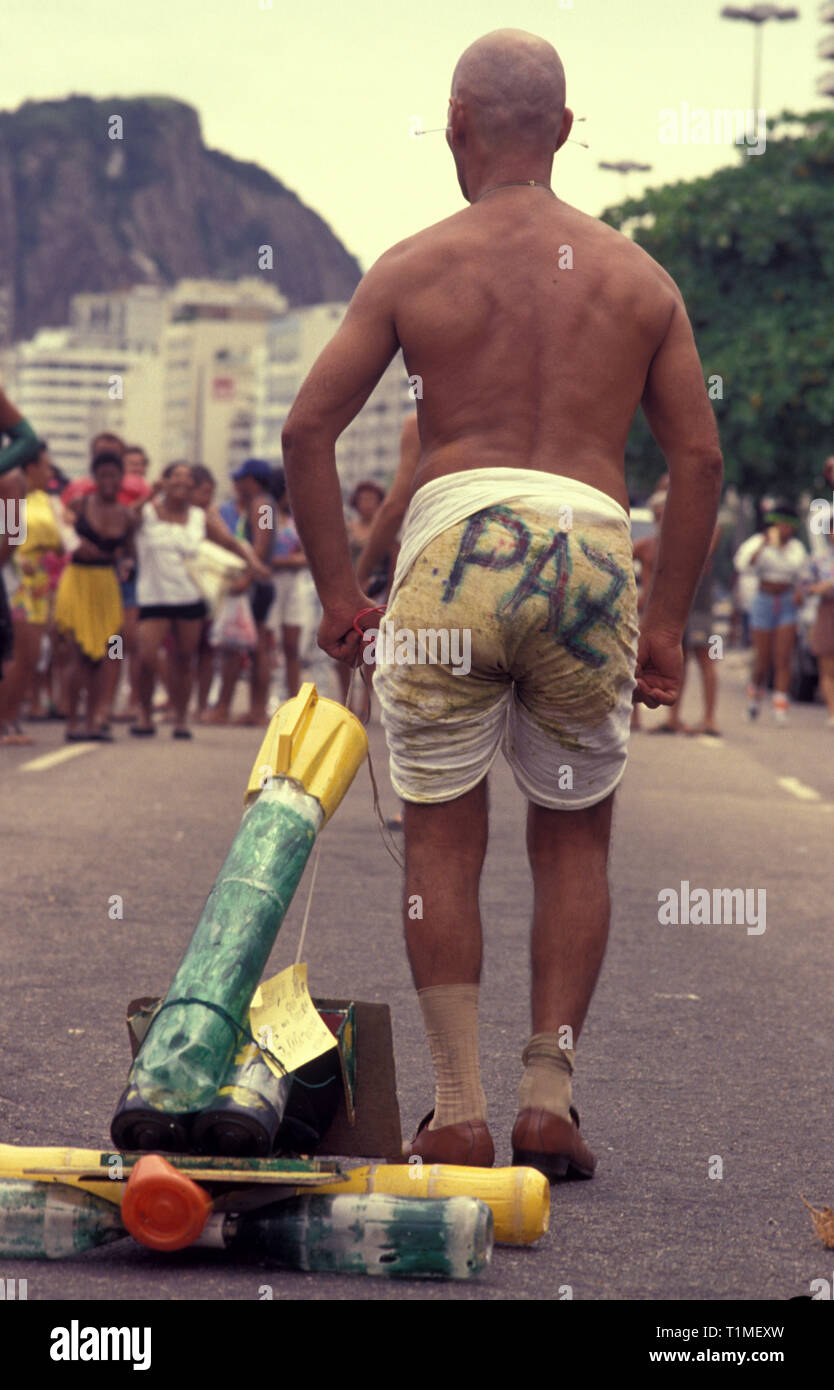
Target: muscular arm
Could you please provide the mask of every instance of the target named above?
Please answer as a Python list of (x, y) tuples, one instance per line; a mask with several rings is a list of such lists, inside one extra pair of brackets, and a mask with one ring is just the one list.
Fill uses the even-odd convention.
[(393, 550), (397, 533), (408, 508), (414, 476), (420, 457), (420, 444), (416, 414), (405, 421), (400, 438), (400, 461), (392, 485), (374, 517), (369, 534), (355, 568), (357, 580), (361, 587)]
[(691, 600), (714, 536), (723, 474), (722, 458), (717, 430), (689, 320), (677, 289), (667, 332), (652, 361), (641, 402), (652, 432), (667, 461), (671, 481), (661, 526), (654, 578), (643, 624), (679, 639), (685, 627)]
[(360, 638), (350, 630), (354, 616), (369, 603), (359, 587), (352, 568), (335, 459), (335, 441), (365, 403), (399, 347), (394, 319), (392, 274), (387, 252), (364, 277), (355, 293), (340, 328), (314, 364), (295, 401), (282, 434), (283, 459), (295, 522), (325, 613), (320, 632), (320, 645), (337, 659), (354, 660)]
[(22, 467), (37, 454), (39, 442), (38, 438), (31, 426), (23, 417), (0, 388), (0, 436), (6, 434), (10, 436), (12, 442), (0, 450), (0, 476), (18, 467)]

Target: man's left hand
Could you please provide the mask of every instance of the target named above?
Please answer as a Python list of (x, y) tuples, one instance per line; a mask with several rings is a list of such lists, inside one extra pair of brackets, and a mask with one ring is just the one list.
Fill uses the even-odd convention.
[[(363, 608), (373, 608), (373, 600), (360, 593), (358, 601), (335, 605), (325, 608), (318, 632), (318, 646), (332, 658), (355, 667), (361, 658), (362, 639), (354, 627), (354, 621)], [(359, 626), (364, 629), (377, 629), (379, 624), (379, 613), (368, 613), (359, 620)]]

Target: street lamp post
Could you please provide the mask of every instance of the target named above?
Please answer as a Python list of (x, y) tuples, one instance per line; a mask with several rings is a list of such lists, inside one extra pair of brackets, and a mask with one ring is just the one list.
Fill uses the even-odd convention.
[(753, 128), (755, 132), (757, 118), (760, 107), (762, 50), (762, 36), (764, 24), (769, 20), (790, 21), (799, 18), (799, 9), (772, 4), (760, 3), (747, 8), (730, 5), (724, 6), (720, 12), (722, 18), (745, 21), (754, 24), (753, 119)]
[(627, 160), (622, 160), (617, 162), (598, 161), (598, 168), (619, 173), (623, 176), (623, 196), (627, 195), (628, 174), (632, 172), (648, 172), (652, 170), (653, 165)]

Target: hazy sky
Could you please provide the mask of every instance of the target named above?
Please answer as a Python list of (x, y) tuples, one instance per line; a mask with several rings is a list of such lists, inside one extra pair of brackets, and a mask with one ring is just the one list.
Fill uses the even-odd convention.
[[(411, 117), (420, 116), (425, 127), (444, 126), (452, 69), (462, 50), (477, 37), (499, 27), (519, 27), (543, 36), (556, 45), (566, 67), (569, 106), (587, 120), (573, 131), (592, 148), (568, 143), (554, 160), (553, 185), (559, 196), (592, 214), (645, 186), (691, 178), (738, 159), (734, 146), (659, 142), (661, 109), (752, 107), (753, 25), (719, 19), (721, 0), (461, 0), (392, 5), (389, 0), (310, 0), (303, 4), (254, 0), (4, 0), (2, 22), (2, 104), (10, 110), (27, 98), (55, 98), (78, 92), (100, 97), (164, 94), (182, 99), (200, 110), (206, 143), (269, 169), (324, 218), (365, 269), (391, 243), (464, 207), (443, 133), (409, 138)], [(815, 53), (821, 37), (834, 29), (819, 22), (817, 0), (800, 4), (800, 21), (765, 25), (762, 103), (769, 112), (830, 108), (831, 100), (816, 95), (815, 82), (827, 66)], [(653, 164), (652, 174), (623, 176), (597, 170), (597, 161), (625, 158)]]

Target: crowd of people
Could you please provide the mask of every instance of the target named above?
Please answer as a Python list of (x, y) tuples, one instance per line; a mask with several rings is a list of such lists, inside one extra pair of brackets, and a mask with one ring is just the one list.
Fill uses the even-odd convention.
[[(815, 611), (807, 626), (807, 644), (817, 663), (820, 689), (828, 712), (827, 727), (834, 729), (834, 525), (829, 511), (829, 526), (810, 536), (816, 547), (810, 553), (800, 536), (803, 521), (796, 506), (785, 498), (765, 497), (759, 505), (759, 527), (733, 554), (734, 625), (742, 647), (752, 646), (750, 678), (747, 687), (747, 717), (754, 722), (759, 716), (768, 688), (771, 692), (772, 719), (776, 726), (788, 725), (793, 662), (803, 608), (811, 598), (816, 600)], [(687, 733), (721, 737), (716, 720), (720, 647), (715, 646), (713, 565), (721, 533), (717, 525), (692, 605), (684, 636), (684, 675), (678, 699), (650, 732), (664, 734)], [(656, 525), (655, 534), (638, 540), (633, 547), (638, 578), (638, 608), (642, 613), (652, 586), (669, 479), (665, 473), (649, 501)], [(680, 714), (689, 658), (693, 656), (700, 672), (704, 714), (697, 724), (686, 726)], [(834, 490), (834, 455), (823, 466), (823, 483)], [(641, 729), (640, 715), (635, 705), (631, 729)]]
[[(176, 460), (151, 484), (145, 449), (106, 431), (91, 440), (89, 477), (69, 480), (0, 391), (0, 426), (12, 441), (2, 452), (5, 478), (25, 447), (16, 487), (5, 487), (9, 505), (25, 503), (26, 527), (18, 537), (0, 533), (0, 668), (0, 746), (33, 742), (22, 720), (65, 719), (67, 741), (113, 741), (113, 724), (124, 720), (137, 738), (155, 736), (157, 710), (179, 740), (192, 737), (190, 721), (228, 724), (240, 681), (247, 677), (248, 707), (233, 722), (249, 726), (267, 723), (273, 683), (292, 697), (302, 682), (303, 648), (312, 649), (319, 608), (291, 512), (283, 470), (252, 457), (232, 474), (233, 496), (216, 505), (217, 481), (205, 466)], [(760, 525), (733, 555), (734, 589), (741, 646), (753, 645), (747, 705), (749, 719), (757, 719), (769, 687), (774, 724), (788, 723), (792, 663), (801, 607), (813, 595), (818, 606), (808, 633), (830, 726), (834, 729), (834, 526), (821, 533), (812, 554), (799, 537), (801, 517), (786, 499), (766, 498), (760, 508)], [(418, 451), (416, 416), (403, 429), (400, 468), (388, 496), (376, 481), (362, 481), (349, 498), (348, 540), (365, 593), (383, 604), (389, 587)], [(717, 526), (684, 633), (684, 680), (679, 697), (652, 733), (695, 733), (717, 738), (718, 664), (714, 648), (714, 559), (721, 532)], [(640, 612), (651, 593), (669, 479), (665, 474), (649, 501), (656, 531), (634, 543)], [(690, 658), (700, 671), (703, 717), (691, 726), (682, 722), (681, 703)], [(348, 700), (351, 667), (335, 664), (342, 701)], [(834, 456), (826, 461), (823, 478), (834, 490)], [(631, 729), (642, 728), (636, 705)]]
[[(204, 465), (174, 460), (152, 484), (146, 452), (108, 432), (91, 440), (89, 477), (69, 480), (52, 461), (46, 441), (31, 441), (15, 487), (3, 488), (26, 519), (18, 537), (0, 534), (4, 605), (0, 609), (0, 746), (33, 743), (24, 721), (63, 719), (66, 741), (114, 741), (114, 723), (126, 722), (134, 738), (155, 736), (159, 714), (177, 740), (192, 738), (191, 722), (230, 723), (239, 681), (246, 677), (249, 705), (233, 722), (252, 726), (268, 722), (272, 682), (284, 686), (278, 699), (296, 694), (302, 681), (302, 645), (313, 644), (318, 605), (289, 507), (283, 470), (250, 458), (232, 475), (233, 497), (216, 506), (217, 481)], [(372, 481), (354, 490), (352, 540), (357, 555), (384, 490)], [(346, 695), (349, 671), (338, 668), (338, 678)]]

